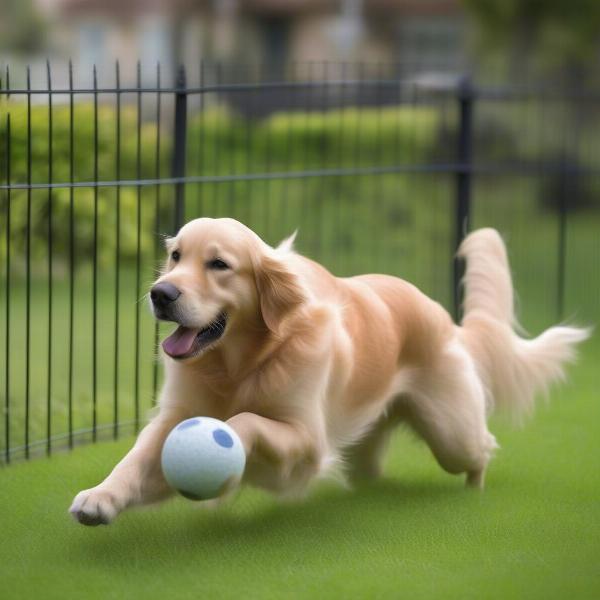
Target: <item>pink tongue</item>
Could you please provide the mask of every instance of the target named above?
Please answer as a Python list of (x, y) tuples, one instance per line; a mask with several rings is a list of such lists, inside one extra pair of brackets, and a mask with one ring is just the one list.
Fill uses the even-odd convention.
[(173, 333), (163, 341), (162, 346), (165, 352), (172, 357), (178, 357), (187, 354), (191, 349), (195, 339), (200, 330), (196, 329), (192, 329), (180, 326)]

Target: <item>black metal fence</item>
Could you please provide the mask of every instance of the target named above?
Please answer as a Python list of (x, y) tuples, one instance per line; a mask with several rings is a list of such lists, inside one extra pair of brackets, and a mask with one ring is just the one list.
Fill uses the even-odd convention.
[(28, 70), (18, 86), (7, 69), (0, 90), (0, 243), (1, 277), (0, 361), (4, 462), (37, 453), (138, 429), (161, 384), (155, 349), (162, 330), (142, 304), (161, 254), (161, 235), (175, 231), (184, 221), (199, 216), (234, 216), (272, 243), (299, 227), (298, 248), (342, 276), (372, 270), (406, 277), (458, 314), (460, 267), (452, 258), (465, 231), (483, 225), (495, 226), (509, 238), (516, 280), (524, 303), (523, 322), (534, 330), (569, 315), (594, 321), (599, 301), (600, 162), (596, 148), (600, 124), (599, 93), (555, 89), (481, 88), (465, 77), (453, 78), (420, 74), (398, 77), (395, 66), (328, 64), (294, 65), (283, 81), (262, 81), (260, 68), (201, 64), (195, 79), (182, 69), (174, 85), (163, 86), (158, 66), (153, 87), (141, 86), (141, 66), (134, 85), (122, 85), (117, 64), (112, 86), (99, 85), (95, 68), (90, 87), (76, 87), (72, 69), (65, 69), (67, 87), (53, 87), (53, 71), (48, 64), (43, 87), (34, 87)]

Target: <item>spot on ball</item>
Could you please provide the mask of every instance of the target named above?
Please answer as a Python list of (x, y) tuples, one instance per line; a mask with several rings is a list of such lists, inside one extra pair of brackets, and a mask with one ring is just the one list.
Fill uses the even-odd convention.
[(233, 445), (233, 440), (229, 433), (222, 429), (217, 429), (213, 431), (213, 437), (216, 443), (225, 448), (231, 448)]
[(193, 426), (199, 425), (201, 421), (199, 418), (192, 418), (184, 421), (177, 426), (177, 430), (183, 430)]

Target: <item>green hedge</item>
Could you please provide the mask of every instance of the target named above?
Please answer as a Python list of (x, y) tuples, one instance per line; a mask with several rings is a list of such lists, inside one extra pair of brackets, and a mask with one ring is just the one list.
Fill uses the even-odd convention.
[[(222, 108), (210, 108), (189, 118), (188, 126), (187, 175), (204, 176), (323, 169), (386, 166), (421, 160), (430, 153), (435, 137), (438, 116), (433, 110), (409, 108), (367, 109), (346, 109), (324, 112), (276, 114), (265, 120), (245, 120)], [(138, 200), (142, 208), (140, 218), (140, 246), (143, 254), (151, 253), (158, 232), (168, 232), (172, 226), (173, 186), (143, 187), (121, 187), (121, 258), (132, 261), (137, 253)], [(186, 213), (193, 217), (205, 207), (259, 224), (268, 221), (274, 204), (283, 198), (271, 197), (267, 203), (259, 184), (238, 183), (189, 186), (187, 196), (193, 206)], [(53, 208), (54, 253), (57, 263), (66, 259), (69, 241), (70, 189), (59, 188), (52, 191), (36, 190), (31, 193), (32, 253), (36, 261), (46, 256), (49, 198)], [(160, 154), (157, 161), (157, 128), (155, 120), (142, 121), (139, 172), (142, 179), (169, 175), (172, 140), (169, 119), (162, 115)], [(94, 112), (91, 103), (77, 103), (74, 112), (74, 181), (92, 181), (94, 177)], [(31, 181), (44, 184), (49, 178), (48, 106), (33, 106), (31, 113)], [(101, 105), (98, 110), (98, 179), (108, 181), (116, 179), (116, 114), (114, 106)], [(93, 253), (94, 191), (90, 188), (76, 188), (73, 193), (77, 258), (85, 262)], [(70, 123), (68, 106), (56, 105), (53, 110), (52, 145), (52, 175), (55, 182), (69, 182)], [(110, 263), (114, 256), (116, 237), (116, 188), (98, 188), (98, 246), (101, 265)], [(12, 182), (27, 182), (27, 110), (25, 105), (10, 102), (11, 148), (10, 165)], [(133, 106), (123, 106), (121, 113), (121, 179), (136, 179), (138, 172), (137, 112)], [(359, 199), (365, 188), (326, 177), (317, 187), (295, 180), (286, 186), (286, 195), (317, 193), (319, 197), (339, 195), (342, 188), (346, 200)], [(27, 204), (27, 192), (13, 191), (11, 197), (11, 238), (17, 265), (25, 247)], [(339, 217), (325, 206), (320, 218), (327, 223)], [(6, 144), (0, 150), (0, 167), (5, 175), (7, 162)], [(6, 140), (6, 118), (3, 113), (0, 117), (0, 139)], [(5, 215), (7, 196), (5, 192), (0, 199), (1, 214)], [(2, 226), (0, 252), (4, 254), (6, 229)], [(157, 216), (156, 207), (158, 193), (161, 207)]]

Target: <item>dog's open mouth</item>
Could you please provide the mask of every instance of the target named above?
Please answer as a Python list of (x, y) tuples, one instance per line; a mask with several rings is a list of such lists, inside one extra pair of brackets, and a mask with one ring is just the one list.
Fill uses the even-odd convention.
[(215, 320), (205, 327), (201, 329), (189, 328), (181, 325), (168, 337), (162, 343), (163, 350), (171, 357), (177, 359), (182, 359), (191, 357), (199, 353), (220, 338), (224, 334), (227, 322), (227, 314), (221, 313)]

